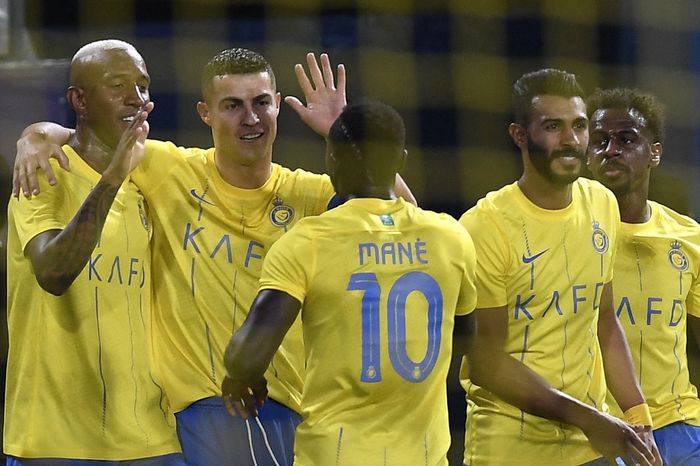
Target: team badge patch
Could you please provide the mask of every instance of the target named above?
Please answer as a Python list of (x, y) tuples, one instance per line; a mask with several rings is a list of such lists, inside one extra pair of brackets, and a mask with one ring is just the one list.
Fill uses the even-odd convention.
[(275, 197), (273, 201), (273, 207), (270, 213), (270, 220), (272, 224), (278, 227), (282, 228), (286, 228), (293, 220), (295, 215), (295, 211), (291, 206), (285, 205), (279, 197)]
[(599, 223), (594, 221), (593, 224), (592, 241), (592, 245), (595, 251), (600, 254), (604, 254), (608, 250), (609, 244), (609, 240), (607, 235), (604, 230), (600, 228)]
[(379, 215), (380, 220), (383, 225), (388, 226), (394, 226), (394, 222), (392, 216), (388, 214), (381, 214), (383, 215)]
[(688, 258), (682, 250), (682, 245), (679, 241), (674, 241), (670, 244), (670, 248), (668, 252), (668, 258), (670, 263), (672, 267), (680, 272), (682, 272), (688, 269), (689, 263)]

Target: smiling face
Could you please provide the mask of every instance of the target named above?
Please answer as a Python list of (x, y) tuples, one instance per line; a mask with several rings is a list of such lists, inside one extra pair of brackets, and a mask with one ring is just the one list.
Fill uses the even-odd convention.
[(526, 131), (528, 159), (534, 169), (545, 179), (556, 185), (563, 185), (570, 184), (580, 176), (585, 158), (585, 152), (588, 142), (588, 121), (583, 100), (579, 96), (570, 98), (552, 95), (541, 95), (533, 98)]
[(77, 69), (72, 71), (75, 79), (74, 84), (69, 88), (68, 96), (78, 116), (78, 125), (87, 125), (97, 138), (109, 147), (115, 148), (123, 132), (129, 125), (135, 115), (149, 99), (149, 87), (150, 79), (143, 59), (134, 48), (113, 48), (99, 51), (82, 59), (73, 65)]
[(203, 121), (211, 127), (217, 155), (244, 166), (249, 166), (271, 162), (272, 148), (277, 132), (277, 119), (279, 112), (280, 96), (275, 89), (269, 74), (264, 72), (241, 74), (230, 74), (214, 77), (212, 90), (207, 96), (207, 101), (198, 103), (198, 111)]
[(635, 109), (626, 109), (612, 108), (610, 109), (598, 109), (592, 114), (590, 141), (588, 152), (589, 167), (594, 177), (618, 195), (622, 195), (647, 189), (650, 175), (650, 169), (658, 165), (662, 148), (661, 143), (652, 141), (650, 132), (646, 129), (646, 119)]

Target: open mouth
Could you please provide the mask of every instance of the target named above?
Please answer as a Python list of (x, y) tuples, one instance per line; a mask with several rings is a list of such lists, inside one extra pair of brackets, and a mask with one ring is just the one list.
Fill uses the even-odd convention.
[(255, 134), (249, 134), (243, 135), (239, 138), (242, 140), (247, 141), (256, 140), (262, 137), (264, 133), (257, 133)]

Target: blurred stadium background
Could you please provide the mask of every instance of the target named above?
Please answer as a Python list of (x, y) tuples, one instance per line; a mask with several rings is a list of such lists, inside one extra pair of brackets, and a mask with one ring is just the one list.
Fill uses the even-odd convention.
[[(69, 57), (84, 43), (101, 38), (119, 38), (133, 43), (145, 58), (152, 79), (151, 94), (157, 109), (150, 119), (152, 138), (173, 140), (181, 145), (211, 146), (210, 134), (195, 112), (201, 67), (217, 52), (236, 45), (263, 53), (274, 67), (280, 92), (300, 96), (292, 68), (309, 51), (329, 53), (333, 63), (345, 63), (348, 70), (348, 99), (370, 96), (395, 106), (407, 121), (409, 160), (404, 175), (422, 206), (458, 216), (486, 193), (516, 179), (520, 172), (520, 161), (507, 135), (510, 85), (521, 73), (542, 67), (558, 67), (577, 73), (587, 92), (599, 87), (632, 86), (656, 94), (668, 109), (667, 136), (662, 164), (652, 177), (652, 197), (686, 214), (700, 211), (698, 172), (700, 153), (700, 3), (696, 0), (612, 0), (608, 1), (522, 0), (266, 0), (139, 1), (135, 0), (0, 0), (0, 152), (11, 164), (18, 135), (27, 124), (43, 119), (72, 125), (72, 115), (64, 100)], [(282, 107), (274, 159), (288, 167), (323, 171), (323, 142), (299, 121), (291, 108)], [(453, 417), (454, 434), (452, 460), (459, 465), (464, 418)], [(449, 401), (457, 414), (463, 409), (463, 395), (452, 378)]]

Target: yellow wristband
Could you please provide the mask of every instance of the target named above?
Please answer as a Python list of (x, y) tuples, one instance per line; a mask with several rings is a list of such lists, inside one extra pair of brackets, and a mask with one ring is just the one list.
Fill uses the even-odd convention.
[(636, 425), (653, 426), (652, 418), (650, 412), (647, 402), (637, 405), (630, 408), (624, 412), (625, 418), (629, 424)]

